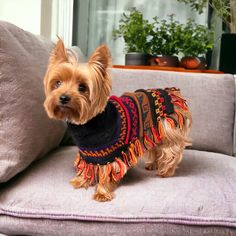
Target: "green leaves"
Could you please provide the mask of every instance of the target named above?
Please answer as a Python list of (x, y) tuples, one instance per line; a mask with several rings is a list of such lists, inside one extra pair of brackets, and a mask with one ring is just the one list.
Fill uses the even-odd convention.
[(206, 27), (204, 25), (200, 25), (195, 22), (191, 19), (189, 19), (186, 24), (183, 28), (183, 34), (182, 39), (183, 39), (181, 47), (181, 53), (185, 56), (197, 56), (205, 54), (209, 49), (212, 49), (213, 45), (214, 37), (214, 33)]
[(113, 30), (113, 38), (116, 39), (122, 36), (124, 40), (126, 45), (126, 51), (129, 52), (135, 52), (150, 53), (151, 48), (150, 35), (152, 34), (153, 28), (153, 24), (150, 24), (147, 20), (143, 19), (143, 14), (134, 8), (129, 12), (131, 13), (127, 14), (123, 13), (123, 14), (119, 22), (119, 27), (117, 30)]
[(180, 51), (181, 44), (182, 42), (181, 38), (183, 25), (174, 19), (174, 15), (169, 15), (167, 20), (164, 19), (160, 21), (158, 17), (154, 17), (154, 24), (155, 28), (152, 35), (153, 36), (152, 45), (152, 54), (163, 55), (171, 55), (178, 54)]
[[(182, 2), (190, 5), (190, 7), (194, 10), (196, 10), (199, 14), (203, 13), (203, 9), (206, 8), (208, 3), (216, 12), (219, 17), (226, 23), (226, 25), (230, 26), (231, 20), (230, 3), (230, 0), (212, 0), (211, 1), (205, 0), (177, 0), (178, 2)], [(235, 0), (231, 0), (232, 1), (234, 1)]]
[(178, 2), (182, 2), (190, 5), (191, 8), (196, 10), (199, 14), (203, 13), (203, 9), (207, 6), (208, 0), (177, 0)]
[(174, 15), (169, 15), (167, 19), (160, 20), (157, 16), (153, 18), (153, 22), (151, 23), (144, 19), (142, 13), (134, 8), (129, 14), (123, 14), (119, 22), (119, 28), (113, 31), (113, 38), (115, 39), (123, 37), (126, 47), (126, 52), (135, 52), (146, 53), (156, 55), (178, 55), (180, 52), (186, 56), (198, 56), (207, 52), (207, 50), (213, 47), (213, 32), (209, 30), (206, 26), (199, 25), (189, 18), (188, 22), (186, 24), (182, 24), (175, 19)]
[(211, 0), (213, 1), (209, 3), (212, 7), (212, 8), (216, 10), (217, 15), (229, 26), (229, 24), (231, 21), (230, 3), (230, 0)]

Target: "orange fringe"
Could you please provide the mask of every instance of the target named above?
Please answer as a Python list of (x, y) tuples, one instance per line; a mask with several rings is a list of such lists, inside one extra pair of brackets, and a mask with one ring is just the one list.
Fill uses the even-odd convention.
[(122, 153), (122, 157), (127, 167), (131, 166), (130, 165), (128, 161), (128, 157), (126, 153), (122, 151), (121, 155)]
[(110, 163), (109, 162), (106, 166), (106, 171), (108, 176), (110, 176), (110, 175), (112, 172), (112, 168)]
[(151, 127), (152, 132), (154, 141), (156, 144), (159, 143), (161, 139), (157, 132), (154, 128), (155, 127)]
[(135, 140), (134, 145), (135, 143), (135, 151), (139, 157), (140, 157), (144, 155), (144, 151), (143, 147), (140, 142), (139, 140)]
[(175, 91), (170, 90), (169, 93), (169, 94), (172, 98), (172, 103), (175, 105), (180, 107), (184, 110), (188, 110), (188, 107), (186, 103), (186, 100), (183, 98), (182, 97), (179, 90)]
[(171, 118), (167, 117), (164, 119), (170, 124), (171, 128), (175, 128), (175, 124), (173, 120)]
[(131, 144), (129, 148), (128, 149), (129, 156), (130, 160), (131, 166), (133, 166), (137, 164), (137, 159), (134, 148), (135, 147), (134, 144)]
[(119, 171), (117, 172), (113, 171), (112, 174), (112, 176), (115, 181), (116, 182), (117, 182), (123, 177), (125, 173), (124, 174), (123, 162), (118, 158), (115, 159), (115, 160), (119, 167)]
[(144, 140), (143, 138), (144, 145), (146, 148), (147, 149), (151, 149), (151, 148), (155, 147), (155, 143), (149, 138), (147, 134), (144, 133)]
[(158, 125), (158, 129), (160, 136), (161, 139), (165, 136), (164, 129), (162, 124), (159, 120)]
[(117, 157), (112, 163), (108, 163), (105, 165), (94, 165), (90, 163), (90, 164), (87, 163), (81, 158), (79, 153), (78, 152), (77, 157), (74, 163), (77, 172), (77, 176), (83, 176), (84, 180), (90, 183), (90, 185), (94, 185), (96, 182), (100, 181), (104, 181), (107, 177), (111, 178), (116, 182), (118, 182), (126, 173), (128, 167), (133, 166), (137, 164), (137, 158), (138, 158), (144, 155), (144, 151), (143, 147), (141, 143), (138, 139), (133, 142), (130, 145), (127, 152), (122, 152), (122, 156), (123, 160)]
[(185, 103), (178, 100), (174, 101), (173, 100), (174, 105), (176, 105), (180, 107), (184, 110), (187, 110), (187, 107)]

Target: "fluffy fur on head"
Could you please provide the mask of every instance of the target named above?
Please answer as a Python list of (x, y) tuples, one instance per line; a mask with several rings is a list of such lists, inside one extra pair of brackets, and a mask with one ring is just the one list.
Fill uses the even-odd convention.
[(79, 63), (75, 57), (71, 54), (68, 54), (61, 39), (59, 39), (55, 47), (52, 51), (49, 61), (48, 69), (44, 79), (44, 83), (46, 98), (44, 105), (48, 115), (50, 118), (62, 120), (67, 120), (75, 124), (83, 124), (103, 111), (106, 105), (111, 88), (111, 79), (107, 71), (111, 63), (111, 58), (109, 50), (106, 45), (99, 46), (88, 60), (88, 63)]

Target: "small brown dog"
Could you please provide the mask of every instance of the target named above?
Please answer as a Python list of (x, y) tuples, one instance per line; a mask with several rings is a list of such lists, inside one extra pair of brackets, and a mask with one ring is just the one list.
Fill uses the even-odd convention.
[(50, 57), (48, 69), (44, 79), (46, 98), (44, 105), (49, 117), (55, 119), (66, 120), (74, 140), (79, 149), (75, 165), (78, 175), (70, 181), (75, 188), (88, 187), (97, 184), (94, 200), (107, 201), (112, 199), (114, 189), (129, 168), (136, 165), (137, 159), (147, 152), (146, 169), (151, 170), (156, 169), (159, 176), (166, 177), (174, 175), (176, 167), (181, 161), (184, 148), (191, 144), (187, 138), (191, 125), (191, 115), (185, 101), (182, 97), (179, 90), (175, 88), (139, 90), (126, 93), (119, 98), (114, 96), (109, 97), (111, 89), (111, 78), (108, 70), (111, 59), (108, 48), (104, 45), (97, 48), (87, 63), (79, 63), (72, 54), (68, 54), (60, 38)]

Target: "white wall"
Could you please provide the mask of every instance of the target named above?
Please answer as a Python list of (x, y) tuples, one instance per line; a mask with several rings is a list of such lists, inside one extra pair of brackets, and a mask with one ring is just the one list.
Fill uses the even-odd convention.
[(41, 0), (0, 0), (0, 20), (7, 21), (14, 24), (23, 29), (39, 35), (40, 34), (41, 16)]
[(61, 37), (67, 47), (71, 46), (72, 40), (72, 31), (73, 9), (73, 0), (0, 0), (0, 20), (5, 21), (12, 23), (25, 30), (37, 35), (41, 35), (53, 41), (57, 41), (57, 35)]

